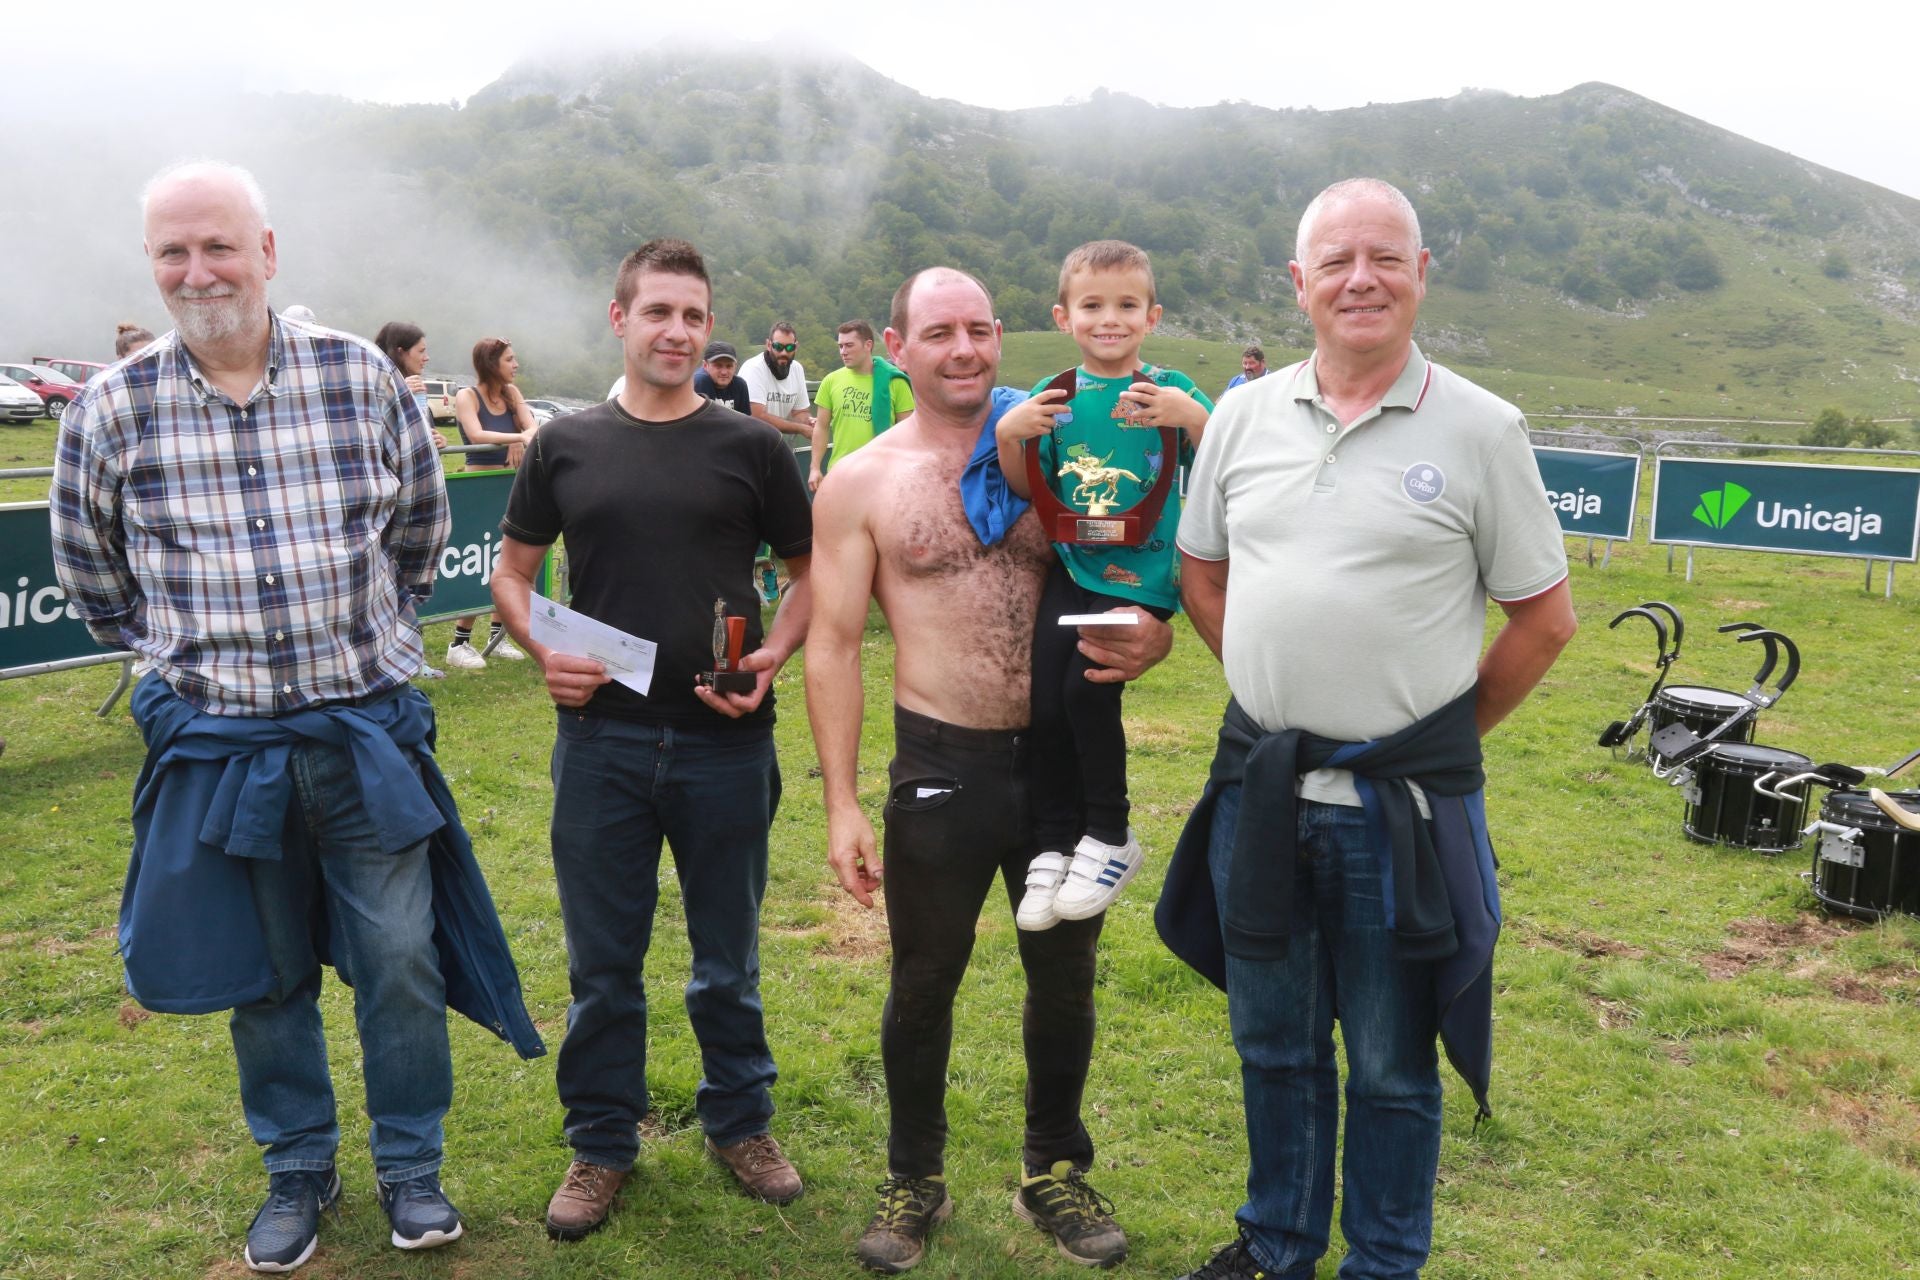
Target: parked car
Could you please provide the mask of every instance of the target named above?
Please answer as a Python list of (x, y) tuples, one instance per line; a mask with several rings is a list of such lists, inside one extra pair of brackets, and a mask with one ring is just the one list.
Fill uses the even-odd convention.
[(65, 375), (70, 379), (84, 385), (110, 366), (105, 363), (84, 360), (35, 356), (30, 363), (34, 365), (48, 368)]
[(44, 407), (41, 397), (11, 378), (0, 374), (0, 421), (19, 423), (31, 422), (42, 416)]
[(64, 374), (38, 365), (0, 362), (0, 374), (12, 379), (31, 390), (42, 399), (46, 416), (58, 419), (67, 407), (81, 392), (83, 386)]
[(568, 408), (554, 401), (546, 399), (529, 399), (525, 402), (532, 413), (537, 424), (543, 424), (555, 417), (571, 412)]
[(423, 380), (430, 416), (434, 422), (449, 423), (455, 421), (454, 399), (460, 384), (450, 380), (428, 378)]

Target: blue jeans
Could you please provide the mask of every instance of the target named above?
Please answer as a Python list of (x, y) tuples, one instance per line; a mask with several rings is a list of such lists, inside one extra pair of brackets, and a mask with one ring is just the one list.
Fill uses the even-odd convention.
[(721, 1147), (767, 1131), (774, 1110), (770, 1090), (777, 1073), (766, 1037), (759, 988), (758, 921), (768, 876), (768, 835), (782, 787), (770, 728), (697, 730), (643, 724), (561, 710), (551, 770), (556, 795), (550, 837), (569, 954), (571, 1003), (556, 1072), (566, 1131), (577, 1159), (619, 1170), (631, 1168), (638, 1151), (637, 1123), (650, 1109), (646, 1078), (647, 1001), (643, 972), (658, 898), (658, 871), (663, 837), (672, 850), (693, 957), (684, 1002), (701, 1051), (703, 1074), (695, 1099), (703, 1131)]
[[(1362, 809), (1302, 800), (1299, 806), (1293, 932), (1286, 956), (1273, 960), (1227, 959), (1227, 986), (1233, 1040), (1241, 1061), (1250, 1157), (1247, 1201), (1236, 1215), (1261, 1263), (1278, 1280), (1309, 1280), (1328, 1246), (1339, 1108), (1332, 1025), (1339, 1020), (1348, 1061), (1341, 1226), (1349, 1250), (1338, 1272), (1342, 1280), (1413, 1280), (1428, 1256), (1441, 1127), (1441, 1096), (1430, 964), (1396, 960), (1381, 900), (1381, 858), (1370, 848)], [(1221, 789), (1208, 859), (1219, 901), (1227, 901), (1226, 881), (1242, 791), (1234, 785)]]
[(339, 975), (353, 986), (374, 1166), (381, 1181), (395, 1182), (437, 1171), (442, 1159), (442, 1121), (453, 1095), (444, 987), (433, 937), (432, 886), (425, 840), (394, 854), (381, 853), (372, 822), (361, 803), (346, 748), (308, 740), (294, 747), (290, 763), (295, 788), (281, 858), (250, 863), (263, 930), (282, 989), (274, 998), (235, 1009), (229, 1021), (246, 1119), (269, 1172), (325, 1169), (334, 1162), (339, 1130), (317, 997), (322, 975), (313, 932), (315, 919), (324, 912), (330, 958)]

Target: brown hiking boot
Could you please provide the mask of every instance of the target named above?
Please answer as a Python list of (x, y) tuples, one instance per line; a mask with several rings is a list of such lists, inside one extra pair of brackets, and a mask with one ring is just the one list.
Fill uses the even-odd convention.
[(727, 1166), (748, 1193), (764, 1201), (776, 1204), (786, 1204), (800, 1197), (804, 1188), (798, 1173), (784, 1155), (776, 1140), (769, 1133), (762, 1133), (725, 1147), (718, 1146), (709, 1138), (705, 1143), (707, 1151)]
[(617, 1192), (628, 1176), (626, 1172), (576, 1159), (571, 1164), (562, 1183), (551, 1198), (546, 1215), (547, 1232), (552, 1239), (567, 1241), (581, 1239), (605, 1223)]
[(869, 1270), (895, 1275), (915, 1267), (924, 1257), (926, 1239), (934, 1226), (950, 1217), (954, 1207), (943, 1176), (925, 1177), (903, 1177), (891, 1174), (877, 1189), (881, 1202), (856, 1246), (856, 1259)]

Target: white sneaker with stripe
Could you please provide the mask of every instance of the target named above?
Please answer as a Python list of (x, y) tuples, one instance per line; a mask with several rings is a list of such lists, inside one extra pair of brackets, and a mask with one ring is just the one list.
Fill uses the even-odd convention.
[(1108, 844), (1089, 835), (1083, 837), (1076, 847), (1072, 861), (1054, 898), (1053, 909), (1060, 919), (1077, 920), (1090, 918), (1104, 911), (1120, 894), (1138, 871), (1144, 860), (1144, 853), (1135, 833), (1129, 828), (1125, 845)]

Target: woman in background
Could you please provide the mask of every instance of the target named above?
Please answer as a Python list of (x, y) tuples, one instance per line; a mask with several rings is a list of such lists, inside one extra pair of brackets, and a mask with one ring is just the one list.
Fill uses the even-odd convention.
[(117, 325), (115, 345), (115, 359), (122, 359), (142, 349), (154, 341), (155, 335), (142, 326), (129, 322), (122, 322)]
[[(436, 449), (444, 449), (448, 442), (444, 434), (434, 427), (422, 376), (429, 359), (424, 332), (419, 326), (406, 321), (394, 321), (383, 325), (374, 338), (374, 343), (396, 366), (413, 395), (430, 430)], [(423, 664), (420, 676), (430, 679), (445, 679), (446, 672), (429, 664)]]
[[(526, 439), (537, 426), (515, 383), (519, 365), (510, 343), (502, 338), (485, 338), (476, 343), (471, 356), (479, 385), (458, 390), (454, 404), (456, 420), (466, 443), (502, 446), (467, 454), (466, 470), (491, 470), (518, 467)], [(471, 643), (476, 616), (458, 619), (447, 655), (448, 665), (469, 670), (484, 669), (487, 660)], [(504, 633), (497, 617), (491, 621), (489, 643), (492, 655), (514, 661), (526, 657)]]

